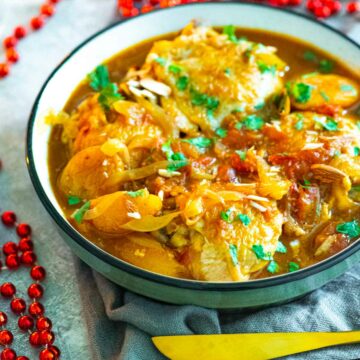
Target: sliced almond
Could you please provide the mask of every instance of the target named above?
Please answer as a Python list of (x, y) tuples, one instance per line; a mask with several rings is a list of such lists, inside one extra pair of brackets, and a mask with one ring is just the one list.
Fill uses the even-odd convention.
[(348, 175), (340, 170), (334, 167), (328, 165), (322, 164), (315, 164), (311, 166), (311, 170), (313, 171), (314, 175), (314, 177), (322, 182), (328, 183), (339, 182), (344, 182), (345, 179), (348, 179)]
[(322, 143), (308, 143), (301, 149), (304, 150), (312, 150), (324, 147)]
[(246, 198), (251, 200), (263, 202), (269, 202), (270, 200), (268, 198), (255, 195), (247, 195)]
[(250, 205), (255, 208), (261, 212), (265, 212), (267, 209), (267, 208), (261, 205), (256, 202), (252, 201), (250, 201)]
[(168, 97), (171, 93), (171, 88), (165, 84), (161, 82), (156, 81), (153, 79), (149, 78), (145, 78), (140, 80), (140, 85), (144, 88), (156, 94), (161, 96)]

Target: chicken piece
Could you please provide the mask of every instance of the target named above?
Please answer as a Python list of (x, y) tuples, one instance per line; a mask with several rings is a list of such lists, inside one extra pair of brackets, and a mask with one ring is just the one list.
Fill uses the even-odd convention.
[(134, 233), (115, 241), (114, 250), (114, 255), (134, 265), (147, 270), (168, 276), (184, 278), (190, 278), (189, 272), (184, 265), (182, 265), (176, 260), (175, 253), (170, 249), (163, 246), (151, 236), (146, 234), (138, 234)]
[(124, 164), (120, 156), (116, 154), (113, 156), (108, 156), (102, 151), (100, 146), (91, 146), (77, 153), (69, 160), (60, 177), (59, 182), (59, 186), (62, 192), (66, 195), (70, 195), (77, 196), (83, 199), (92, 199), (104, 194), (113, 192), (117, 190), (117, 186), (110, 185), (108, 181), (110, 175), (124, 170)]
[(83, 220), (92, 226), (93, 226), (99, 231), (110, 234), (120, 234), (130, 232), (122, 228), (122, 225), (134, 219), (140, 219), (147, 215), (153, 215), (160, 211), (162, 207), (162, 201), (158, 196), (150, 194), (147, 189), (143, 189), (135, 193), (129, 192), (117, 192), (99, 197), (91, 201), (90, 209), (85, 215)]
[(295, 108), (303, 110), (316, 110), (324, 105), (347, 108), (354, 104), (359, 98), (359, 87), (357, 83), (343, 76), (332, 74), (316, 74), (309, 76), (310, 75), (303, 76), (296, 80), (290, 85), (289, 90), (292, 104)]
[[(267, 202), (263, 213), (254, 205), (254, 201), (226, 203), (227, 213), (229, 217), (229, 222), (221, 220), (223, 206), (214, 206), (207, 211), (200, 228), (198, 223), (194, 226), (199, 233), (192, 240), (192, 245), (190, 249), (191, 271), (195, 279), (210, 281), (243, 281), (249, 279), (251, 274), (267, 265), (267, 261), (256, 256), (253, 249), (254, 245), (261, 246), (268, 261), (275, 252), (280, 234), (282, 230), (283, 216), (278, 210), (274, 201)], [(243, 221), (239, 217), (240, 213), (243, 217)]]
[(244, 40), (233, 41), (226, 34), (220, 34), (211, 28), (203, 27), (189, 27), (182, 34), (171, 41), (165, 40), (155, 42), (142, 69), (148, 69), (146, 77), (152, 76), (156, 80), (169, 86), (172, 91), (166, 96), (174, 101), (176, 112), (184, 114), (191, 123), (199, 125), (203, 131), (214, 130), (220, 126), (222, 121), (226, 116), (239, 109), (244, 111), (242, 115), (252, 113), (256, 105), (263, 103), (273, 95), (281, 90), (282, 84), (282, 76), (286, 66), (275, 54), (276, 49)]

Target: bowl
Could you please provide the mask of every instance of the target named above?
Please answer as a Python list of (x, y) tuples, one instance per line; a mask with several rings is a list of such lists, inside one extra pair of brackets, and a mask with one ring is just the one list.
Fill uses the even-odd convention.
[(287, 302), (300, 297), (316, 289), (343, 273), (352, 265), (360, 260), (360, 242), (357, 241), (341, 252), (319, 263), (295, 272), (264, 279), (253, 280), (245, 282), (206, 282), (168, 277), (138, 268), (111, 255), (89, 241), (67, 221), (55, 196), (50, 183), (47, 162), (47, 148), (50, 129), (44, 122), (43, 117), (50, 109), (60, 111), (79, 82), (98, 65), (116, 53), (146, 39), (179, 30), (192, 20), (197, 19), (208, 25), (219, 26), (230, 24), (246, 28), (261, 29), (279, 33), (284, 33), (310, 43), (345, 62), (350, 67), (359, 71), (360, 46), (339, 32), (324, 24), (293, 12), (257, 4), (225, 2), (227, 3), (199, 3), (158, 10), (115, 24), (97, 33), (77, 47), (51, 74), (40, 91), (32, 110), (28, 126), (27, 143), (27, 160), (29, 172), (37, 194), (57, 226), (66, 242), (79, 257), (90, 266), (114, 282), (133, 292), (166, 302), (176, 304), (193, 304), (211, 308), (228, 309), (240, 309), (260, 307)]

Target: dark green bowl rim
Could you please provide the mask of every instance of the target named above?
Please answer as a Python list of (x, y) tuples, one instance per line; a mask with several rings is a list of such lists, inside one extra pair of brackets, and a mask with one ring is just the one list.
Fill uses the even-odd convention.
[[(29, 173), (34, 187), (41, 201), (48, 212), (60, 228), (80, 246), (89, 252), (94, 256), (111, 265), (121, 270), (141, 278), (164, 285), (187, 289), (200, 290), (225, 291), (236, 291), (262, 288), (280, 285), (291, 282), (300, 280), (323, 271), (335, 265), (349, 257), (360, 249), (360, 241), (357, 241), (341, 252), (323, 261), (295, 272), (285, 274), (273, 277), (242, 282), (231, 282), (221, 283), (200, 281), (169, 277), (142, 269), (132, 265), (106, 252), (85, 238), (70, 225), (57, 211), (46, 194), (36, 171), (32, 148), (32, 140), (33, 128), (39, 102), (42, 95), (45, 90), (47, 85), (62, 66), (66, 62), (90, 41), (99, 35), (114, 27), (119, 26), (124, 22), (136, 21), (138, 17), (150, 16), (155, 12), (162, 12), (173, 11), (174, 8), (157, 9), (149, 13), (142, 14), (136, 17), (119, 21), (97, 32), (79, 45), (60, 63), (48, 77), (37, 96), (30, 115), (27, 131), (27, 138), (26, 157)], [(176, 6), (180, 7), (209, 6), (222, 4), (224, 6), (230, 5), (261, 7), (269, 10), (287, 14), (296, 17), (300, 17), (309, 22), (314, 23), (345, 39), (360, 50), (360, 45), (341, 32), (324, 23), (319, 22), (305, 15), (297, 13), (287, 9), (277, 8), (262, 4), (232, 1), (226, 2), (220, 2), (216, 1), (207, 3), (194, 3)]]

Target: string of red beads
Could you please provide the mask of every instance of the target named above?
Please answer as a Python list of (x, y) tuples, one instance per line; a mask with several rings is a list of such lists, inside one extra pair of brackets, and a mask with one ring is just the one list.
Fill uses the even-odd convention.
[(31, 31), (36, 31), (40, 29), (45, 25), (48, 18), (54, 15), (55, 11), (55, 5), (61, 0), (47, 0), (40, 8), (37, 16), (31, 18), (28, 27), (21, 25), (15, 27), (12, 34), (8, 36), (3, 39), (3, 47), (5, 51), (5, 62), (0, 63), (0, 79), (5, 77), (9, 75), (11, 66), (18, 62), (20, 56), (16, 49), (18, 42), (22, 39)]
[[(55, 340), (55, 335), (52, 329), (52, 323), (50, 319), (44, 316), (45, 308), (39, 301), (44, 296), (44, 289), (40, 282), (44, 280), (46, 276), (46, 272), (44, 268), (36, 263), (36, 255), (34, 251), (34, 245), (31, 239), (31, 227), (25, 223), (18, 224), (16, 214), (11, 211), (4, 211), (1, 216), (2, 223), (7, 227), (15, 229), (19, 239), (18, 243), (11, 241), (5, 243), (2, 247), (2, 251), (5, 257), (5, 265), (2, 269), (14, 270), (20, 266), (30, 266), (30, 276), (34, 282), (30, 284), (27, 290), (27, 294), (32, 301), (27, 308), (26, 301), (22, 298), (17, 296), (17, 290), (14, 284), (9, 282), (3, 283), (0, 287), (0, 295), (5, 298), (10, 300), (10, 308), (13, 313), (18, 316), (18, 326), (20, 330), (29, 333), (29, 344), (36, 348), (42, 348), (39, 353), (39, 360), (57, 360), (60, 356), (60, 350), (53, 344)], [(9, 347), (13, 341), (13, 335), (9, 330), (3, 327), (7, 324), (7, 316), (5, 312), (0, 312), (0, 346), (4, 347), (0, 354), (0, 360), (30, 360), (25, 356), (17, 356), (15, 351)]]

